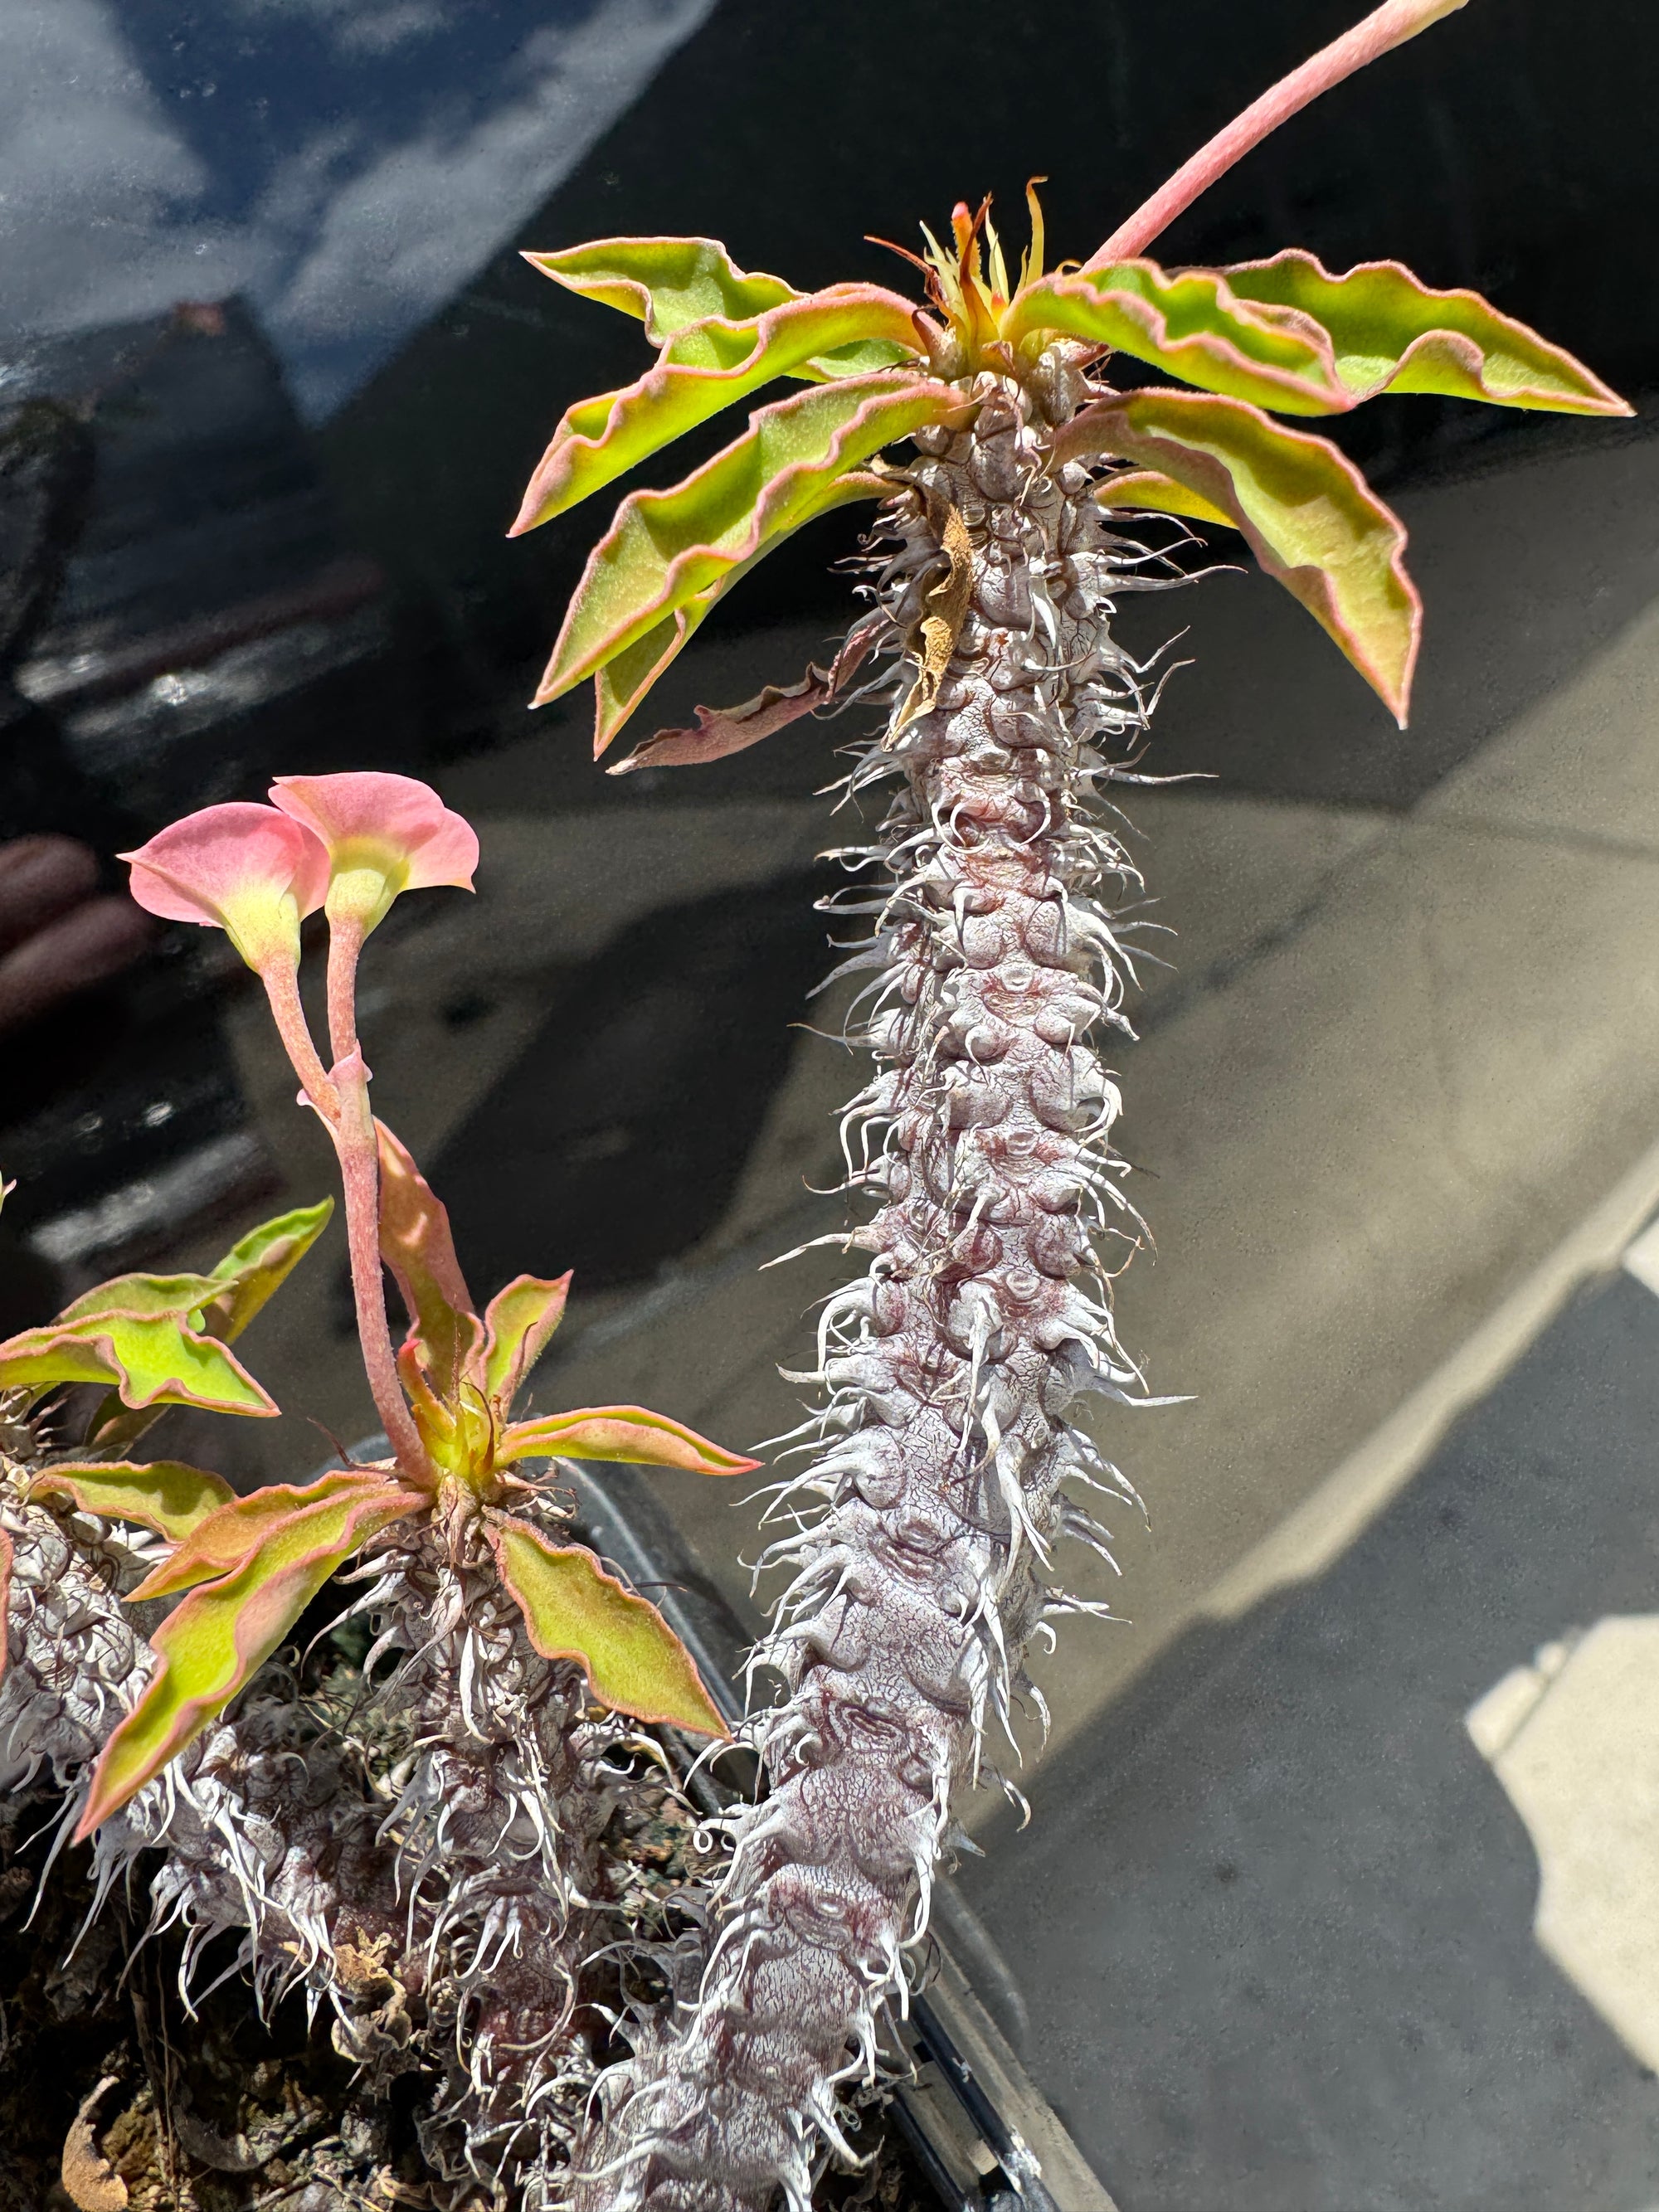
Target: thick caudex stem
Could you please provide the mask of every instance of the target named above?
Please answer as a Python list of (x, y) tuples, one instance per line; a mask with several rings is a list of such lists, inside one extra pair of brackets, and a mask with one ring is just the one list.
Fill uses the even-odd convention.
[(892, 879), (830, 905), (875, 915), (874, 934), (845, 966), (869, 971), (874, 998), (861, 1033), (878, 1069), (843, 1121), (851, 1186), (881, 1201), (855, 1238), (869, 1268), (823, 1308), (810, 1462), (774, 1508), (794, 1526), (769, 1556), (793, 1571), (761, 1656), (786, 1677), (789, 1694), (757, 1723), (770, 1794), (741, 1824), (700, 1996), (678, 2033), (605, 2082), (605, 2118), (584, 2154), (591, 2204), (762, 2212), (780, 2189), (799, 2212), (825, 2149), (838, 2151), (837, 2087), (873, 2074), (882, 2015), (920, 1971), (931, 1894), (959, 1781), (981, 1779), (990, 1723), (1012, 1737), (1017, 1706), (1042, 1708), (1023, 1664), (1029, 1643), (1057, 1613), (1097, 1609), (1051, 1583), (1050, 1556), (1062, 1534), (1104, 1547), (1105, 1534), (1062, 1487), (1072, 1479), (1133, 1496), (1068, 1412), (1085, 1392), (1128, 1401), (1142, 1386), (1114, 1335), (1109, 1281), (1143, 1237), (1109, 1138), (1121, 1102), (1091, 1036), (1128, 1029), (1121, 1005), (1133, 971), (1122, 927), (1095, 896), (1139, 889), (1135, 869), (1091, 803), (1097, 786), (1129, 770), (1151, 708), (1144, 676), (1109, 634), (1114, 597), (1179, 580), (1168, 563), (1107, 530), (1084, 469), (1048, 465), (1049, 434), (1082, 398), (1079, 373), (1057, 348), (1028, 381), (981, 376), (971, 429), (928, 434), (887, 520), (899, 543), (878, 588), (906, 657), (901, 702), (850, 778), (853, 797), (893, 772), (904, 779), (876, 844), (843, 856)]

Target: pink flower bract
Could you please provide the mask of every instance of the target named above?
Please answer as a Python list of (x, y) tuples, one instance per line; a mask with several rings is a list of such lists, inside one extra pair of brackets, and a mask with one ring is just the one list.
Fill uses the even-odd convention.
[(279, 778), (270, 793), (274, 805), (317, 834), (329, 848), (335, 873), (367, 864), (398, 878), (398, 890), (448, 885), (471, 890), (479, 854), (477, 835), (461, 816), (445, 807), (435, 791), (416, 779), (382, 771)]
[(224, 927), (245, 960), (256, 968), (274, 954), (297, 964), (299, 921), (323, 904), (329, 882), (329, 858), (325, 847), (303, 823), (263, 804), (235, 802), (210, 806), (169, 825), (137, 850), (118, 856), (130, 863), (131, 895), (139, 905), (164, 918)]

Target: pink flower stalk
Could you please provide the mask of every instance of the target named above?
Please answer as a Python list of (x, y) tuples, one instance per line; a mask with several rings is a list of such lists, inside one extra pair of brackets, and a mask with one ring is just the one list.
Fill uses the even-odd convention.
[(356, 772), (321, 776), (279, 778), (270, 791), (273, 804), (318, 836), (327, 851), (331, 873), (325, 902), (331, 930), (328, 996), (331, 1045), (337, 1062), (347, 1060), (357, 1049), (355, 1016), (355, 973), (362, 945), (403, 890), (447, 885), (471, 890), (478, 857), (477, 835), (463, 817), (445, 807), (435, 792), (416, 779), (384, 772)]
[[(158, 915), (222, 927), (264, 983), (279, 1032), (307, 1096), (329, 1127), (340, 1163), (360, 1340), (374, 1400), (405, 1476), (421, 1483), (435, 1478), (399, 1385), (385, 1307), (379, 1256), (379, 1170), (366, 1068), (355, 1032), (355, 973), (361, 945), (402, 890), (447, 884), (470, 889), (479, 852), (475, 832), (424, 784), (403, 775), (363, 773), (281, 779), (272, 790), (273, 805), (235, 803), (209, 808), (170, 826), (128, 859), (135, 900)], [(334, 1070), (325, 1072), (306, 1023), (297, 988), (301, 920), (321, 906), (330, 916), (329, 1019)]]
[(408, 1480), (429, 1483), (434, 1474), (400, 1388), (386, 1314), (379, 1250), (379, 1160), (368, 1095), (368, 1073), (356, 1036), (354, 979), (362, 943), (404, 890), (448, 885), (471, 890), (478, 857), (477, 833), (428, 786), (416, 779), (381, 771), (278, 778), (270, 791), (273, 805), (317, 838), (325, 852), (329, 873), (324, 903), (329, 920), (328, 1018), (334, 1065), (331, 1078), (341, 1105), (336, 1141), (340, 1159), (360, 1335), (368, 1379), (399, 1465)]
[(305, 1022), (297, 990), (301, 921), (324, 904), (329, 884), (329, 854), (324, 843), (304, 823), (262, 804), (234, 802), (207, 807), (167, 827), (137, 850), (118, 855), (131, 865), (131, 893), (137, 904), (161, 917), (223, 928), (240, 956), (262, 979), (283, 1042), (312, 1103), (331, 1125), (337, 1117), (337, 1103)]
[(1081, 265), (1092, 271), (1140, 255), (1211, 185), (1292, 115), (1352, 75), (1463, 7), (1468, 0), (1382, 0), (1382, 4), (1273, 86), (1201, 148)]

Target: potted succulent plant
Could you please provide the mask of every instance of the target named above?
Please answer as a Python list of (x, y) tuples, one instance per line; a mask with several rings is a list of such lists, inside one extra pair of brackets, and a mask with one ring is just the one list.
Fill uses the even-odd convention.
[[(740, 436), (672, 488), (629, 492), (588, 559), (537, 696), (543, 702), (592, 680), (595, 756), (603, 755), (720, 599), (803, 523), (847, 501), (876, 502), (864, 611), (828, 665), (647, 739), (610, 772), (705, 763), (753, 745), (804, 714), (879, 700), (884, 726), (854, 749), (845, 796), (890, 793), (872, 830), (838, 853), (854, 881), (829, 909), (871, 926), (837, 973), (865, 979), (848, 1032), (875, 1065), (843, 1120), (848, 1189), (872, 1203), (843, 1241), (865, 1267), (822, 1309), (804, 1468), (779, 1492), (787, 1531), (767, 1557), (793, 1572), (762, 1655), (788, 1686), (754, 1724), (769, 1790), (738, 1825), (696, 2002), (603, 2085), (594, 2202), (760, 2209), (777, 2189), (804, 2207), (843, 2084), (873, 2069), (881, 2019), (911, 1983), (958, 1790), (981, 1779), (989, 1735), (1042, 1699), (1024, 1661), (1058, 1616), (1091, 1609), (1051, 1578), (1059, 1541), (1110, 1542), (1069, 1486), (1134, 1501), (1132, 1486), (1076, 1414), (1090, 1396), (1146, 1401), (1113, 1324), (1111, 1283), (1143, 1238), (1111, 1136), (1121, 1095), (1095, 1040), (1126, 1030), (1133, 949), (1110, 908), (1140, 878), (1101, 801), (1139, 775), (1156, 683), (1112, 635), (1116, 599), (1187, 580), (1142, 519), (1225, 526), (1306, 607), (1404, 725), (1422, 620), (1400, 522), (1331, 442), (1273, 418), (1338, 416), (1385, 391), (1601, 416), (1629, 410), (1581, 363), (1472, 293), (1435, 290), (1393, 262), (1333, 274), (1299, 249), (1232, 268), (1164, 270), (1146, 251), (1205, 187), (1308, 100), (1462, 6), (1463, 0), (1389, 0), (1239, 115), (1083, 261), (1049, 270), (1035, 185), (1028, 250), (1012, 275), (987, 205), (956, 207), (946, 242), (925, 233), (922, 301), (860, 283), (803, 294), (702, 239), (620, 237), (528, 257), (562, 286), (639, 319), (657, 357), (635, 383), (568, 408), (529, 485), (515, 528), (544, 526), (726, 407), (784, 378), (806, 388), (758, 406)], [(1111, 356), (1152, 365), (1179, 385), (1115, 389)]]
[[(788, 377), (806, 389), (759, 405), (742, 435), (672, 490), (629, 493), (591, 558), (539, 696), (594, 679), (601, 754), (726, 591), (807, 519), (851, 501), (875, 502), (867, 605), (829, 666), (643, 744), (621, 769), (720, 758), (814, 712), (880, 701), (883, 726), (854, 750), (848, 796), (893, 787), (830, 909), (873, 924), (842, 971), (867, 977), (855, 1030), (875, 1071), (846, 1111), (848, 1188), (874, 1202), (842, 1241), (866, 1264), (823, 1311), (801, 1470), (777, 1484), (771, 1563), (790, 1574), (759, 1658), (783, 1690), (741, 1717), (684, 1607), (627, 1585), (627, 1528), (573, 1463), (635, 1461), (730, 1476), (757, 1466), (665, 1417), (625, 1405), (526, 1417), (514, 1402), (562, 1315), (568, 1279), (517, 1279), (480, 1310), (460, 1273), (442, 1206), (370, 1105), (353, 997), (363, 941), (404, 892), (471, 883), (477, 840), (425, 785), (378, 774), (279, 779), (269, 804), (209, 807), (130, 854), (135, 895), (155, 913), (222, 928), (262, 982), (301, 1091), (337, 1154), (360, 1338), (385, 1448), (240, 1498), (215, 1474), (137, 1452), (168, 1404), (273, 1411), (232, 1344), (321, 1228), (320, 1206), (265, 1224), (208, 1273), (124, 1277), (0, 1347), (0, 1774), (9, 1803), (90, 1843), (94, 1904), (140, 1868), (156, 1922), (187, 1930), (182, 1972), (229, 1930), (263, 1997), (302, 1990), (349, 2065), (325, 2132), (287, 2164), (295, 2202), (608, 2206), (799, 2211), (866, 2154), (860, 2118), (896, 2094), (933, 2184), (1084, 2204), (1092, 2188), (947, 1970), (929, 1998), (930, 1922), (962, 1787), (995, 1778), (987, 1740), (1039, 1698), (1024, 1660), (1059, 1615), (1092, 1609), (1052, 1579), (1057, 1543), (1109, 1541), (1067, 1486), (1135, 1495), (1076, 1412), (1087, 1398), (1146, 1402), (1112, 1323), (1111, 1281), (1143, 1235), (1111, 1138), (1120, 1094), (1096, 1041), (1124, 1030), (1134, 966), (1109, 894), (1139, 879), (1097, 799), (1137, 779), (1155, 687), (1111, 632), (1116, 597), (1186, 580), (1157, 516), (1237, 530), (1403, 720), (1420, 629), (1401, 526), (1332, 444), (1273, 417), (1340, 416), (1378, 392), (1427, 392), (1590, 415), (1627, 411), (1587, 368), (1470, 293), (1436, 291), (1394, 263), (1333, 275), (1298, 250), (1232, 269), (1164, 270), (1145, 252), (1178, 210), (1286, 115), (1463, 2), (1390, 0), (1240, 116), (1085, 261), (1047, 270), (1040, 208), (1016, 279), (983, 205), (926, 244), (923, 300), (861, 283), (803, 295), (703, 240), (619, 238), (532, 258), (560, 283), (640, 318), (658, 358), (636, 384), (569, 409), (526, 495), (520, 529), (550, 520), (728, 405)], [(904, 2082), (908, 2016), (979, 2132), (965, 2167)], [(125, 2203), (126, 2182), (92, 2100), (71, 2131), (64, 2183), (79, 2204)], [(329, 928), (326, 1058), (301, 1007), (301, 921), (320, 908)], [(255, 2166), (198, 2117), (184, 2151), (226, 2173)], [(742, 1735), (759, 1764), (748, 1796), (704, 1749)], [(1126, 392), (1107, 380), (1116, 352), (1181, 380)], [(401, 1346), (387, 1324), (383, 1265), (409, 1311)], [(276, 1657), (319, 1627), (334, 1659)]]

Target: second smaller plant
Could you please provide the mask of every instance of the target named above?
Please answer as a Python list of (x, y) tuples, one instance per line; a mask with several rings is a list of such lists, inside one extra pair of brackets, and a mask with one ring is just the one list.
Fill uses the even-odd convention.
[[(755, 1467), (667, 1417), (628, 1404), (526, 1416), (514, 1403), (563, 1314), (570, 1278), (517, 1277), (479, 1310), (463, 1277), (446, 1212), (402, 1142), (373, 1116), (356, 1018), (356, 974), (362, 945), (402, 891), (444, 884), (470, 889), (478, 849), (471, 830), (425, 786), (402, 775), (360, 774), (279, 780), (269, 805), (219, 805), (185, 818), (130, 855), (134, 896), (154, 913), (222, 928), (262, 983), (306, 1103), (323, 1121), (338, 1159), (364, 1368), (389, 1446), (384, 1457), (236, 1498), (207, 1475), (173, 1512), (135, 1468), (129, 1502), (108, 1477), (88, 1508), (118, 1518), (137, 1504), (167, 1549), (126, 1599), (178, 1601), (149, 1638), (150, 1668), (102, 1747), (80, 1811), (76, 1838), (96, 1835), (110, 1864), (131, 1852), (118, 1816), (167, 1790), (167, 1769), (216, 1721), (283, 1644), (325, 1583), (344, 1569), (366, 1587), (348, 1608), (374, 1630), (351, 1736), (396, 1744), (380, 1824), (409, 1938), (394, 1937), (386, 1917), (359, 1929), (347, 1899), (313, 1920), (326, 1935), (304, 1971), (336, 2003), (354, 2056), (386, 2056), (354, 2043), (352, 1991), (365, 1972), (362, 1946), (419, 2006), (422, 2063), (441, 2054), (441, 2084), (420, 2126), (427, 2157), (445, 2178), (508, 2187), (527, 2206), (544, 2201), (574, 2134), (604, 2026), (591, 1962), (640, 1936), (607, 1898), (599, 1840), (617, 1804), (664, 1756), (647, 1727), (723, 1738), (726, 1730), (690, 1656), (655, 1607), (611, 1575), (571, 1532), (572, 1499), (550, 1480), (558, 1457), (641, 1462), (726, 1476)], [(329, 923), (326, 1066), (300, 1000), (301, 921), (320, 908)], [(292, 1977), (287, 1925), (250, 1893), (251, 1950), (260, 1978)], [(383, 1265), (399, 1285), (410, 1326), (395, 1346), (383, 1297)], [(140, 1823), (145, 1840), (167, 1842), (160, 1810)]]

